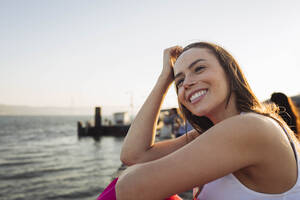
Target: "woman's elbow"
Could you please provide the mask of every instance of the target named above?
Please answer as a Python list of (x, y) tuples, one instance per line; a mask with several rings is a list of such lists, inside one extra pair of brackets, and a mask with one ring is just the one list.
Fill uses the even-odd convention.
[(125, 175), (126, 176), (123, 176), (121, 175), (117, 182), (115, 187), (116, 197), (117, 200), (131, 200), (140, 199), (139, 197), (139, 193), (135, 190), (139, 187), (136, 185), (135, 185), (133, 181)]
[(163, 199), (161, 198), (153, 198), (153, 191), (148, 189), (149, 187), (149, 182), (145, 177), (148, 170), (145, 171), (145, 167), (148, 168), (143, 164), (137, 164), (135, 165), (127, 168), (120, 176), (116, 184), (115, 188), (117, 200), (146, 200)]
[(127, 166), (129, 166), (134, 165), (138, 163), (138, 158), (131, 155), (127, 153), (122, 151), (120, 155), (120, 159), (123, 164)]
[(119, 178), (115, 186), (116, 199), (118, 200), (122, 200), (125, 199), (126, 194), (125, 190), (126, 192), (126, 188), (124, 188), (124, 184), (120, 178)]
[(120, 156), (120, 159), (123, 164), (127, 166), (130, 166), (136, 164), (132, 162), (126, 157)]

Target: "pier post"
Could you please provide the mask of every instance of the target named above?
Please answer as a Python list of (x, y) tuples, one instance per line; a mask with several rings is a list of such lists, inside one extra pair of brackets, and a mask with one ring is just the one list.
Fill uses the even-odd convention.
[(102, 123), (101, 125), (101, 107), (96, 107), (95, 110), (95, 127), (101, 127)]
[(91, 125), (90, 121), (87, 121), (85, 125), (85, 129), (84, 129), (86, 137), (87, 136), (91, 136), (91, 131), (90, 131), (92, 126)]
[(80, 137), (84, 136), (84, 129), (81, 121), (78, 121), (77, 123), (77, 127), (78, 137)]

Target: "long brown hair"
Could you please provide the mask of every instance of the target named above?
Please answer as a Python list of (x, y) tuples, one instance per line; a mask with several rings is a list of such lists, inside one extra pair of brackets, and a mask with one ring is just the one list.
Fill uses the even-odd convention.
[[(206, 42), (196, 42), (189, 45), (183, 48), (178, 48), (171, 52), (171, 62), (173, 65), (181, 54), (186, 51), (192, 48), (204, 48), (209, 50), (216, 57), (223, 69), (229, 81), (229, 89), (230, 91), (228, 96), (227, 105), (232, 93), (234, 93), (236, 98), (235, 99), (237, 108), (239, 112), (253, 112), (267, 116), (271, 117), (277, 121), (282, 125), (284, 124), (283, 120), (277, 115), (278, 107), (274, 104), (269, 104), (265, 105), (260, 102), (254, 94), (249, 85), (240, 67), (237, 62), (230, 53), (218, 45)], [(184, 118), (190, 122), (190, 123), (198, 132), (200, 134), (208, 129), (214, 125), (207, 117), (203, 116), (200, 117), (192, 114), (184, 105), (179, 102), (179, 107), (182, 114)]]

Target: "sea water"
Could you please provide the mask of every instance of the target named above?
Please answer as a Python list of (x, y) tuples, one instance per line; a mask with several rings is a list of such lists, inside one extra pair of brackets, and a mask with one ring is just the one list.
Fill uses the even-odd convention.
[(102, 137), (98, 142), (91, 138), (78, 139), (77, 134), (77, 121), (81, 120), (86, 121), (92, 118), (89, 116), (0, 116), (0, 200), (19, 200), (23, 199), (38, 200), (56, 200), (77, 199), (86, 200), (91, 199), (95, 200), (99, 194), (109, 183), (113, 174), (117, 171), (121, 164), (119, 156), (123, 138), (107, 137)]

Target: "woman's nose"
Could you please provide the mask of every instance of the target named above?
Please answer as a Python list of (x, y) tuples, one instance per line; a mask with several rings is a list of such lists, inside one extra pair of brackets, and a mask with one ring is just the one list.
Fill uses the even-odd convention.
[(186, 78), (183, 83), (183, 87), (186, 89), (187, 89), (194, 85), (196, 81), (190, 78)]

